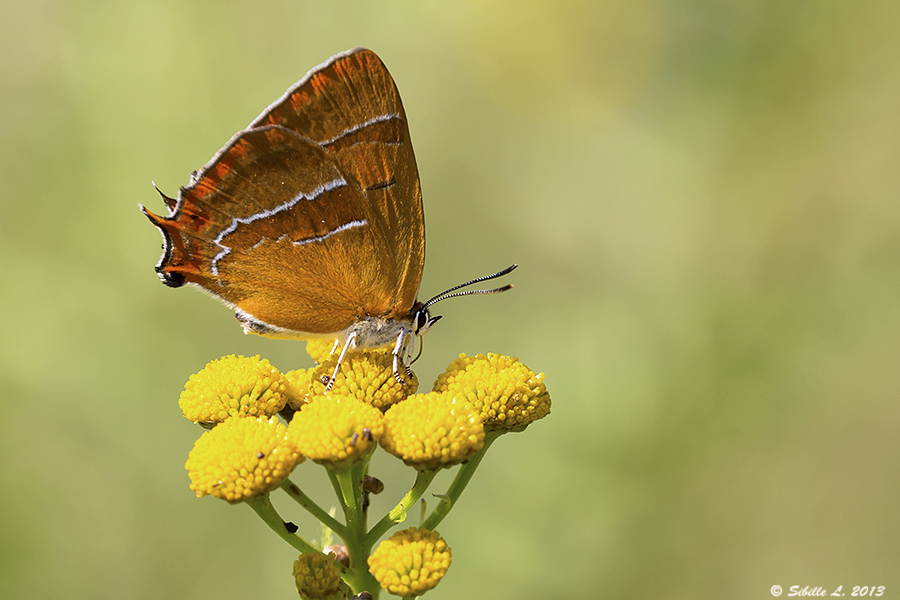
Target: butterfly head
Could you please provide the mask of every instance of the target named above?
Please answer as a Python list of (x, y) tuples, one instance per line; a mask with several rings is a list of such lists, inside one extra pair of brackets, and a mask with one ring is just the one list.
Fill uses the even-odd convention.
[(422, 335), (428, 331), (436, 322), (442, 318), (440, 315), (432, 317), (429, 312), (428, 307), (424, 304), (420, 304), (416, 307), (414, 307), (412, 322), (413, 326), (412, 333), (417, 336)]
[(451, 288), (433, 297), (426, 302), (416, 304), (411, 312), (412, 316), (412, 335), (420, 336), (429, 330), (436, 322), (442, 318), (440, 315), (432, 317), (428, 309), (438, 302), (452, 297), (476, 294), (492, 294), (506, 291), (512, 288), (511, 284), (494, 289), (486, 290), (475, 290), (457, 291), (463, 288), (485, 281), (490, 280), (506, 275), (515, 269), (518, 265), (514, 264), (509, 267), (497, 273), (477, 278)]
[(440, 301), (451, 297), (478, 294), (491, 294), (506, 291), (514, 286), (508, 285), (494, 289), (457, 291), (463, 288), (484, 281), (503, 276), (515, 269), (518, 265), (514, 264), (508, 268), (496, 273), (478, 278), (453, 287), (423, 303), (416, 303), (406, 319), (389, 319), (368, 317), (356, 323), (347, 330), (343, 343), (343, 348), (338, 358), (334, 372), (326, 386), (326, 391), (331, 389), (347, 351), (353, 348), (381, 347), (392, 339), (396, 340), (393, 351), (393, 372), (397, 382), (404, 383), (401, 367), (405, 369), (408, 376), (412, 376), (409, 366), (418, 359), (422, 349), (420, 344), (419, 353), (414, 359), (412, 353), (412, 341), (427, 332), (442, 316), (430, 316), (429, 307)]

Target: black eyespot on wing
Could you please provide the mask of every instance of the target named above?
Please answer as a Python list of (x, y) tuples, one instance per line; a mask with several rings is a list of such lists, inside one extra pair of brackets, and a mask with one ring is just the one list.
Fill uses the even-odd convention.
[(165, 273), (161, 267), (157, 267), (156, 271), (161, 281), (167, 286), (174, 288), (182, 287), (186, 282), (184, 275), (180, 273), (176, 272)]

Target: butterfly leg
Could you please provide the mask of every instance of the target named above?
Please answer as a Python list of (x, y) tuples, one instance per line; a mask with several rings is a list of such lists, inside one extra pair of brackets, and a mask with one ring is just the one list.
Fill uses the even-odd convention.
[(405, 381), (400, 374), (399, 369), (399, 364), (402, 360), (404, 366), (411, 377), (411, 373), (405, 359), (400, 359), (406, 351), (408, 338), (412, 335), (412, 331), (408, 329), (402, 329), (397, 339), (393, 353), (393, 373), (396, 381), (402, 385), (405, 385)]
[[(332, 388), (340, 369), (343, 360), (348, 350), (356, 346), (356, 339), (357, 333), (353, 330), (348, 336), (338, 359), (333, 373), (325, 389), (328, 393)], [(396, 367), (395, 372), (396, 374)]]
[(409, 339), (409, 343), (407, 346), (407, 351), (406, 356), (404, 361), (404, 365), (409, 379), (412, 379), (413, 375), (410, 366), (412, 364), (413, 352), (416, 336), (411, 331)]

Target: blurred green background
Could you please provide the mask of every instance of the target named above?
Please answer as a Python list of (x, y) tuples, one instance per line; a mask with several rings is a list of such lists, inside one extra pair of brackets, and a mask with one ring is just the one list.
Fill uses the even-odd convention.
[[(187, 377), (221, 354), (262, 354), (283, 370), (309, 365), (302, 343), (243, 336), (230, 311), (195, 291), (172, 291), (156, 280), (160, 238), (136, 207), (164, 210), (150, 180), (171, 195), (229, 139), (309, 69), (348, 47), (369, 46), (387, 63), (404, 97), (424, 190), (429, 245), (422, 296), (518, 261), (509, 295), (447, 301), (416, 371), (426, 385), (460, 352), (503, 352), (544, 373), (554, 402), (550, 417), (495, 444), (460, 503), (440, 529), (454, 550), (454, 566), (431, 598), (767, 598), (771, 586), (886, 586), (885, 598), (900, 592), (900, 201), (900, 2), (644, 0), (400, 2), (3, 0), (0, 4), (0, 275), (2, 420), (0, 424), (0, 598), (292, 598), (291, 551), (246, 508), (191, 494), (183, 463), (198, 431), (180, 416), (176, 401)], [(412, 475), (382, 456), (374, 465), (389, 486), (372, 510), (383, 511), (411, 485)], [(303, 465), (293, 478), (328, 504), (327, 483), (315, 465)], [(318, 537), (310, 518), (280, 503), (308, 537)]]

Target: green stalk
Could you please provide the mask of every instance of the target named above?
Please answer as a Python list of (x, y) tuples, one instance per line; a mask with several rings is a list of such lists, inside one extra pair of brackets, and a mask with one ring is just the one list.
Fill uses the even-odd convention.
[(445, 494), (447, 498), (442, 498), (429, 517), (423, 522), (422, 527), (434, 531), (439, 524), (444, 519), (455, 504), (471, 479), (491, 444), (500, 436), (502, 432), (491, 432), (486, 434), (484, 445), (478, 452), (461, 465), (459, 471)]
[(408, 510), (419, 500), (426, 490), (437, 474), (439, 470), (433, 470), (429, 471), (418, 471), (416, 480), (413, 487), (395, 507), (373, 527), (366, 537), (366, 543), (370, 549), (377, 540), (393, 526), (405, 520)]
[(355, 595), (362, 591), (369, 591), (375, 599), (381, 588), (368, 570), (367, 560), (371, 546), (366, 544), (366, 514), (362, 507), (362, 481), (368, 467), (370, 455), (350, 468), (335, 471), (328, 469), (328, 474), (339, 498), (345, 515), (346, 526), (342, 534), (336, 530), (346, 544), (349, 557), (349, 567), (343, 577)]
[(295, 533), (290, 533), (285, 526), (285, 522), (271, 503), (268, 492), (245, 501), (272, 530), (295, 549), (301, 553), (310, 552), (317, 552), (319, 551), (301, 537)]
[(320, 507), (297, 486), (287, 479), (281, 485), (281, 489), (285, 491), (286, 493), (315, 517), (339, 536), (343, 538), (346, 532), (346, 527), (325, 511)]

